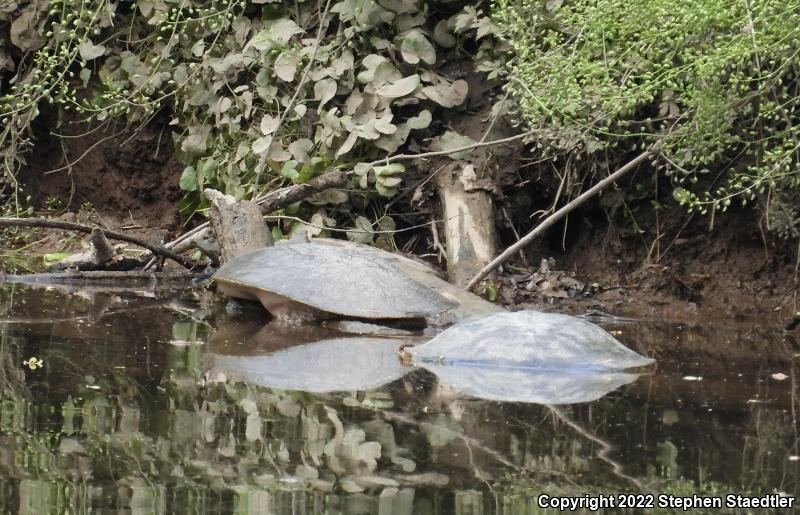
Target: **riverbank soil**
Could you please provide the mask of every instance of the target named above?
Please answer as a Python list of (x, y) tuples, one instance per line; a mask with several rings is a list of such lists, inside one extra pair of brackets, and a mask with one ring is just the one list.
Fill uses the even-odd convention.
[[(758, 211), (754, 209), (730, 211), (712, 218), (699, 214), (693, 214), (669, 199), (659, 199), (659, 211), (652, 209), (652, 199), (641, 199), (609, 213), (607, 197), (617, 194), (612, 191), (576, 214), (530, 249), (531, 261), (552, 258), (548, 265), (550, 280), (529, 289), (512, 288), (510, 298), (514, 303), (551, 304), (562, 310), (583, 311), (594, 309), (618, 315), (689, 321), (758, 319), (781, 326), (797, 312), (797, 242), (770, 236), (760, 224)], [(640, 181), (644, 174), (640, 173), (633, 181)]]
[[(95, 127), (75, 121), (61, 122), (59, 130), (62, 138), (49, 134), (55, 124), (47, 112), (36, 125), (36, 145), (20, 178), (26, 194), (37, 211), (69, 221), (93, 222), (110, 229), (118, 229), (134, 236), (139, 236), (154, 240), (167, 239), (179, 229), (178, 204), (181, 196), (178, 180), (184, 167), (175, 158), (171, 130), (164, 122), (151, 122), (133, 135), (122, 127), (117, 131), (109, 130), (97, 131)], [(52, 237), (53, 231), (45, 231), (44, 246), (57, 244), (58, 237)], [(76, 248), (74, 243), (66, 248)]]
[[(759, 318), (779, 327), (796, 313), (797, 243), (772, 237), (760, 225), (757, 209), (733, 210), (713, 217), (692, 214), (664, 195), (671, 191), (667, 183), (660, 189), (652, 171), (643, 168), (627, 179), (624, 190), (613, 189), (590, 201), (505, 266), (494, 279), (499, 301), (508, 306), (574, 312), (599, 311), (615, 315), (690, 320)], [(183, 166), (175, 159), (169, 127), (154, 122), (132, 137), (96, 132), (79, 124), (65, 124), (63, 134), (82, 137), (60, 139), (41, 131), (22, 180), (35, 209), (69, 220), (86, 216), (92, 222), (154, 240), (168, 240), (181, 231), (178, 208), (181, 193), (177, 185)], [(556, 177), (526, 176), (524, 148), (496, 148), (503, 156), (494, 175), (503, 192), (498, 192), (497, 207), (498, 232), (501, 249), (509, 245), (539, 222), (530, 214), (550, 207), (559, 187)], [(78, 248), (81, 240), (58, 231), (45, 231), (34, 251), (42, 253)], [(643, 192), (635, 198), (623, 198), (622, 190)], [(426, 208), (435, 213), (437, 200), (430, 195)], [(414, 202), (398, 202), (398, 206), (414, 209)], [(485, 159), (489, 150), (482, 150), (476, 159)], [(427, 229), (423, 239), (431, 239)]]

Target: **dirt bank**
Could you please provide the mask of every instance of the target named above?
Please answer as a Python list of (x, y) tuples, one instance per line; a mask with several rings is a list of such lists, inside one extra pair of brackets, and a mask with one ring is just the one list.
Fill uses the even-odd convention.
[[(577, 310), (596, 309), (615, 314), (702, 322), (709, 319), (757, 319), (779, 324), (797, 312), (797, 243), (770, 236), (760, 225), (757, 210), (735, 210), (712, 218), (690, 213), (670, 199), (661, 199), (658, 213), (650, 207), (651, 198), (627, 205), (625, 212), (609, 213), (607, 200), (601, 198), (575, 215), (557, 230), (553, 230), (538, 244), (527, 248), (530, 267), (551, 256), (556, 262), (549, 267), (581, 282), (583, 289), (555, 288), (548, 294), (535, 287), (533, 292), (517, 289), (510, 296), (515, 303), (538, 305), (551, 304), (560, 310)], [(641, 181), (647, 174), (643, 172), (632, 181)]]
[(184, 167), (175, 159), (170, 128), (161, 121), (152, 122), (133, 136), (125, 128), (97, 130), (92, 126), (72, 120), (63, 122), (59, 129), (62, 139), (47, 132), (55, 125), (47, 112), (37, 122), (36, 147), (29, 157), (21, 178), (35, 208), (68, 219), (81, 215), (85, 216), (94, 215), (97, 222), (112, 228), (118, 228), (154, 238), (175, 230), (179, 222), (177, 208), (181, 194), (177, 182)]

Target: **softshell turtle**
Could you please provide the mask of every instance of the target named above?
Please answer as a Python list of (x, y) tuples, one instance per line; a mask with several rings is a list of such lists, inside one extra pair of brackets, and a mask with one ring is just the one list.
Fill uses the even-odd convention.
[(445, 325), (474, 315), (496, 312), (502, 309), (442, 280), (427, 266), (408, 258), (354, 242), (328, 239), (316, 239), (309, 241), (291, 241), (284, 244), (254, 250), (232, 259), (218, 270), (213, 279), (227, 296), (260, 301), (271, 314), (279, 319), (303, 321), (336, 317), (347, 317), (363, 319), (423, 319), (436, 325)]
[(435, 363), (446, 365), (475, 366), (501, 368), (519, 368), (545, 370), (557, 370), (563, 372), (609, 371), (636, 368), (652, 364), (654, 360), (640, 355), (624, 346), (606, 331), (587, 321), (572, 316), (527, 310), (515, 312), (502, 312), (466, 320), (448, 329), (426, 343), (406, 350), (414, 362), (421, 364)]

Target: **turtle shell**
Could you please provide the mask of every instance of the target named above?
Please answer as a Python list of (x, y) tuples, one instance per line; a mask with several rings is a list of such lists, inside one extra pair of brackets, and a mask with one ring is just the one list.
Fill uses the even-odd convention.
[(419, 364), (433, 363), (515, 368), (527, 368), (568, 371), (579, 371), (620, 370), (645, 366), (655, 361), (629, 349), (601, 328), (587, 321), (572, 316), (527, 310), (516, 312), (504, 312), (468, 319), (446, 330), (427, 343), (408, 350)]
[(291, 302), (293, 306), (307, 306), (322, 312), (342, 316), (372, 319), (393, 319), (428, 318), (455, 307), (456, 303), (414, 280), (398, 266), (392, 254), (360, 245), (333, 245), (313, 241), (262, 248), (252, 251), (232, 259), (218, 270), (213, 278), (229, 296), (260, 300), (270, 311), (275, 311), (275, 297)]

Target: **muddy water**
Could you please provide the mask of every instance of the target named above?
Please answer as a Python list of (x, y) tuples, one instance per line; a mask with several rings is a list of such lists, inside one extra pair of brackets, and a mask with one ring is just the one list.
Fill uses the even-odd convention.
[[(1, 513), (178, 513), (511, 514), (540, 513), (541, 495), (615, 504), (602, 512), (617, 513), (625, 501), (655, 508), (637, 508), (636, 513), (682, 512), (657, 507), (690, 495), (710, 503), (729, 495), (794, 496), (800, 493), (796, 387), (800, 375), (793, 359), (796, 348), (773, 327), (718, 321), (695, 327), (650, 320), (606, 326), (631, 347), (658, 360), (658, 366), (645, 376), (627, 378), (608, 392), (591, 391), (592, 401), (555, 405), (483, 399), (465, 395), (428, 370), (406, 368), (393, 358), (397, 341), (346, 337), (331, 330), (288, 333), (273, 329), (253, 313), (230, 314), (221, 303), (202, 303), (190, 292), (128, 293), (79, 292), (6, 287), (0, 291), (0, 509)], [(547, 385), (530, 383), (529, 389), (547, 392)], [(732, 513), (734, 509), (722, 508), (707, 513)]]

